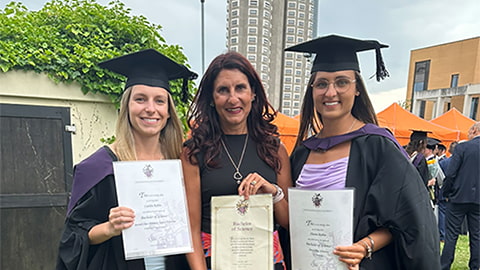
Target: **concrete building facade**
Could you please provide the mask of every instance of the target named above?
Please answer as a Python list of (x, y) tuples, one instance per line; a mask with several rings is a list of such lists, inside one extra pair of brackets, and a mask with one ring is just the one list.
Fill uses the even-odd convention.
[(480, 98), (480, 36), (468, 39), (452, 42), (414, 50), (411, 51), (406, 100), (411, 102), (410, 108), (413, 113), (428, 120), (435, 118), (452, 108), (455, 108), (460, 111), (466, 116), (477, 121), (480, 120), (479, 100)]
[(253, 65), (260, 76), (270, 101), (274, 107), (287, 115), (292, 116), (300, 114), (301, 100), (307, 83), (311, 66), (309, 58), (300, 53), (284, 52), (285, 48), (311, 39), (316, 36), (318, 0), (229, 0), (227, 4), (227, 46), (229, 50), (236, 51), (244, 55)]

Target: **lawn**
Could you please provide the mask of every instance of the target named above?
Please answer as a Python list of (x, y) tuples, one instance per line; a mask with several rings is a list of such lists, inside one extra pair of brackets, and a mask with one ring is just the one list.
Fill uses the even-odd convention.
[[(470, 255), (469, 250), (469, 240), (467, 235), (460, 235), (456, 246), (455, 258), (451, 268), (451, 270), (468, 270), (468, 264)], [(443, 248), (443, 244), (442, 243), (441, 248)]]

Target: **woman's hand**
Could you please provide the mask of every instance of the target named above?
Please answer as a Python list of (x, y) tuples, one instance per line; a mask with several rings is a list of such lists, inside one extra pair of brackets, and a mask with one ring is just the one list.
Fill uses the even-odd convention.
[(106, 241), (115, 236), (120, 235), (123, 230), (129, 228), (134, 225), (134, 220), (135, 216), (133, 210), (129, 208), (119, 206), (121, 207), (115, 207), (110, 209), (109, 216), (109, 220), (103, 223), (93, 226), (90, 230), (88, 234), (90, 242), (93, 245), (102, 243)]
[(338, 256), (339, 256), (339, 260), (347, 264), (348, 269), (351, 270), (355, 270), (359, 269), (359, 264), (363, 259), (366, 255), (366, 251), (365, 247), (357, 243), (354, 244), (350, 246), (337, 246), (334, 251), (333, 253)]
[(272, 184), (266, 180), (260, 175), (257, 173), (251, 173), (244, 178), (238, 188), (239, 195), (243, 195), (247, 200), (250, 195), (259, 194), (265, 194), (270, 193), (273, 197), (277, 192), (277, 188)]
[(133, 210), (129, 208), (121, 206), (117, 207), (115, 207), (110, 209), (109, 218), (108, 225), (109, 223), (109, 230), (112, 237), (115, 236), (120, 235), (122, 231), (133, 226), (134, 222), (135, 215)]

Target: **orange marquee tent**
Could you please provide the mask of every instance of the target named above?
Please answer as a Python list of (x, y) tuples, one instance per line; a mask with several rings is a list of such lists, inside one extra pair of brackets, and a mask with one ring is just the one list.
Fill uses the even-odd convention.
[(277, 125), (281, 140), (285, 145), (289, 154), (292, 151), (297, 137), (299, 126), (299, 122), (298, 120), (281, 113), (277, 111), (277, 115), (272, 123)]
[(393, 103), (392, 105), (377, 114), (379, 126), (387, 128), (392, 132), (401, 145), (404, 145), (408, 144), (410, 135), (413, 130), (420, 130), (433, 132), (428, 135), (429, 136), (440, 140), (444, 143), (450, 142), (458, 140), (460, 131), (454, 129), (450, 129), (423, 119), (409, 112), (396, 103)]
[(475, 121), (465, 116), (459, 111), (455, 107), (446, 112), (442, 115), (430, 121), (431, 122), (445, 127), (454, 129), (460, 132), (459, 136), (456, 140), (468, 140), (468, 131)]

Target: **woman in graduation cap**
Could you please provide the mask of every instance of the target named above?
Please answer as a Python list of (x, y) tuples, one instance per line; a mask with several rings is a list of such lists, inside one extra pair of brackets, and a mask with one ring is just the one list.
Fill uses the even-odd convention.
[(179, 159), (183, 138), (183, 130), (175, 109), (170, 90), (169, 80), (184, 78), (184, 90), (186, 90), (186, 80), (194, 78), (196, 74), (153, 49), (148, 49), (102, 62), (99, 66), (128, 77), (122, 96), (116, 130), (116, 138), (113, 144), (102, 147), (75, 167), (71, 199), (68, 206), (65, 227), (60, 243), (57, 269), (75, 269), (79, 270), (90, 269), (145, 269), (144, 259), (125, 260), (122, 238), (122, 231), (132, 226), (135, 221), (135, 213), (129, 208), (118, 205), (113, 170), (113, 161)]
[(334, 35), (330, 35), (291, 47), (285, 50), (299, 52), (316, 53), (311, 72), (311, 76), (304, 97), (301, 113), (301, 123), (295, 149), (291, 156), (292, 178), (296, 187), (311, 190), (355, 188), (354, 207), (353, 242), (351, 246), (339, 246), (332, 250), (350, 269), (439, 269), (439, 251), (438, 232), (435, 225), (435, 218), (431, 209), (428, 195), (416, 170), (410, 163), (404, 150), (387, 130), (377, 126), (377, 119), (360, 72), (357, 56), (357, 52), (375, 49), (377, 66), (376, 76), (378, 81), (388, 75), (383, 63), (380, 53), (381, 48), (389, 47), (376, 41), (356, 39)]
[[(186, 254), (191, 268), (204, 270), (211, 267), (211, 217), (210, 204), (212, 196), (231, 195), (244, 195), (246, 199), (253, 194), (272, 194), (275, 221), (286, 227), (288, 223), (288, 206), (283, 192), (290, 184), (290, 167), (287, 150), (278, 137), (277, 127), (271, 123), (274, 118), (272, 106), (268, 102), (261, 80), (248, 60), (237, 52), (227, 52), (216, 57), (209, 65), (199, 85), (199, 89), (189, 110), (189, 122), (191, 129), (191, 139), (186, 142), (182, 156), (182, 162), (190, 214), (194, 253)], [(283, 256), (276, 232), (274, 235), (274, 269), (284, 269)], [(245, 266), (245, 269), (253, 269), (254, 266)]]

